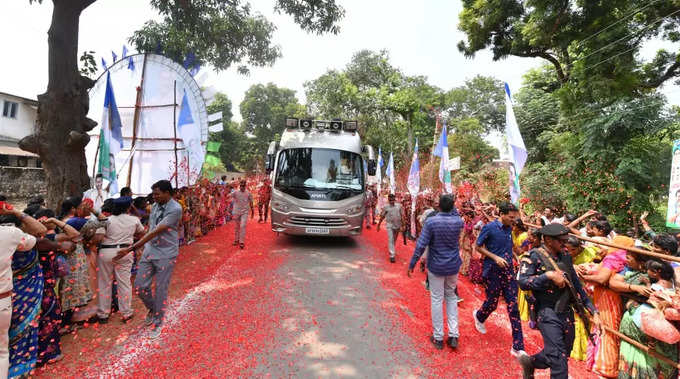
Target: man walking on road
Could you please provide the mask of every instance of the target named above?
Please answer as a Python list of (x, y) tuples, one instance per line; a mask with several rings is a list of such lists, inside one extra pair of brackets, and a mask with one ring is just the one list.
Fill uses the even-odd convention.
[(244, 244), (246, 231), (246, 227), (248, 216), (248, 212), (250, 209), (251, 217), (254, 217), (253, 199), (251, 193), (246, 190), (246, 180), (240, 180), (239, 191), (232, 192), (233, 210), (233, 219), (235, 223), (235, 239), (233, 244), (234, 246), (238, 245), (242, 249), (244, 248)]
[(395, 242), (399, 233), (402, 229), (403, 211), (401, 204), (395, 202), (395, 194), (388, 194), (388, 204), (383, 207), (377, 227), (378, 233), (383, 220), (387, 219), (386, 230), (387, 228), (389, 254), (391, 263), (395, 263)]
[(269, 179), (265, 179), (262, 185), (258, 191), (258, 212), (259, 216), (258, 223), (267, 222), (267, 219), (269, 211), (269, 204), (271, 199), (271, 195), (272, 189), (270, 184)]
[[(179, 238), (178, 231), (182, 216), (182, 206), (172, 198), (173, 190), (171, 183), (167, 180), (161, 180), (152, 185), (152, 193), (154, 202), (149, 219), (149, 232), (137, 242), (130, 246), (119, 250), (117, 256), (112, 259), (115, 263), (128, 254), (145, 245), (141, 259), (138, 264), (137, 273), (134, 284), (135, 290), (149, 311), (145, 320), (146, 325), (155, 325), (151, 333), (151, 338), (158, 338), (161, 333), (161, 327), (167, 301), (167, 296), (171, 275), (174, 268), (179, 251)], [(155, 277), (155, 293), (152, 293), (152, 282)]]
[(440, 212), (426, 220), (408, 268), (407, 274), (410, 278), (415, 266), (426, 248), (429, 249), (427, 263), (431, 302), (431, 313), (433, 328), (433, 333), (431, 341), (437, 349), (443, 349), (443, 301), (446, 301), (448, 332), (449, 337), (447, 343), (451, 348), (456, 349), (458, 345), (459, 332), (458, 327), (458, 309), (456, 291), (458, 273), (462, 263), (459, 252), (459, 239), (463, 226), (463, 221), (455, 209), (452, 195), (441, 195), (439, 203)]
[(518, 297), (518, 287), (513, 266), (513, 244), (511, 235), (513, 223), (519, 218), (519, 212), (515, 205), (508, 203), (501, 203), (499, 207), (500, 218), (483, 226), (477, 240), (477, 250), (484, 256), (482, 277), (486, 280), (486, 299), (482, 306), (479, 310), (472, 310), (476, 328), (482, 334), (486, 333), (484, 322), (497, 307), (499, 298), (503, 293), (512, 330), (513, 344), (510, 353), (515, 357), (526, 354), (524, 350), (523, 335), (517, 301)]

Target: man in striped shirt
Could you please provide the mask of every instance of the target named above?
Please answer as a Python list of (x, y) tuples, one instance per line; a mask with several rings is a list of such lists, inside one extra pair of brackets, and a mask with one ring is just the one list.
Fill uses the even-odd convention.
[(459, 335), (458, 324), (458, 311), (456, 289), (458, 273), (462, 262), (459, 252), (459, 237), (463, 227), (463, 221), (455, 209), (453, 195), (441, 195), (439, 202), (440, 212), (426, 220), (420, 235), (407, 272), (408, 276), (411, 277), (413, 270), (426, 248), (429, 248), (427, 263), (431, 302), (431, 313), (433, 328), (433, 333), (431, 341), (437, 349), (443, 349), (443, 300), (446, 300), (447, 321), (449, 334), (447, 344), (453, 349), (457, 348)]

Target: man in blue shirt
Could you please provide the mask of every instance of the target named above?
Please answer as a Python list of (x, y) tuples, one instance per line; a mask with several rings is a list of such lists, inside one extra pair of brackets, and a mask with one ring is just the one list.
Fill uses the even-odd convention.
[(486, 299), (482, 306), (479, 310), (472, 310), (476, 328), (482, 334), (486, 333), (484, 322), (497, 307), (499, 298), (502, 292), (504, 297), (512, 329), (513, 345), (510, 352), (514, 356), (526, 355), (524, 350), (523, 335), (518, 306), (518, 286), (516, 281), (512, 258), (513, 254), (513, 244), (511, 234), (512, 226), (519, 215), (517, 207), (510, 203), (501, 203), (499, 207), (500, 218), (485, 225), (482, 229), (476, 242), (478, 251), (485, 257), (483, 261), (483, 271), (482, 275), (486, 282)]
[(452, 195), (442, 195), (439, 202), (440, 212), (426, 220), (408, 268), (407, 275), (411, 277), (413, 270), (426, 248), (429, 248), (427, 260), (428, 273), (431, 301), (431, 313), (433, 328), (433, 334), (431, 341), (437, 349), (443, 349), (443, 300), (446, 300), (447, 321), (449, 337), (447, 344), (453, 349), (457, 348), (459, 335), (458, 324), (458, 312), (456, 290), (458, 273), (462, 262), (459, 252), (459, 238), (463, 225), (463, 221), (455, 209)]
[[(172, 272), (179, 252), (179, 238), (178, 231), (183, 209), (180, 204), (172, 198), (173, 191), (172, 184), (167, 180), (161, 180), (152, 185), (152, 192), (155, 203), (152, 208), (149, 220), (149, 231), (142, 239), (130, 246), (126, 246), (118, 252), (118, 256), (112, 259), (116, 261), (142, 246), (146, 247), (138, 264), (138, 269), (134, 284), (135, 290), (149, 311), (145, 320), (146, 326), (155, 325), (149, 337), (158, 338), (161, 333), (161, 326), (167, 302), (168, 289)], [(154, 293), (152, 293), (152, 282), (155, 277), (156, 284)]]

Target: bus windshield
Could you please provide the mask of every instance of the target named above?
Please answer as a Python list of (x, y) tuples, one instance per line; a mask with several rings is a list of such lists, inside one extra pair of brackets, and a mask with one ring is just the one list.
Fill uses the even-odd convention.
[(363, 165), (361, 156), (355, 153), (333, 149), (311, 148), (295, 148), (284, 150), (280, 153), (277, 168), (275, 186), (282, 188), (293, 188), (315, 190), (338, 190), (363, 191), (364, 187)]

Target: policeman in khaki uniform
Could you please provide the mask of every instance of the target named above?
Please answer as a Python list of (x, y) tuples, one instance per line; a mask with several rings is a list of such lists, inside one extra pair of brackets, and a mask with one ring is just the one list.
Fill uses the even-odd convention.
[(574, 308), (587, 308), (593, 316), (593, 324), (600, 325), (599, 316), (595, 307), (584, 291), (573, 267), (571, 256), (565, 250), (564, 243), (568, 236), (568, 230), (564, 225), (553, 223), (539, 229), (543, 237), (543, 246), (529, 251), (529, 256), (521, 259), (518, 283), (520, 288), (526, 291), (532, 291), (533, 297), (532, 305), (538, 328), (544, 340), (544, 349), (533, 356), (521, 355), (517, 358), (522, 366), (525, 379), (533, 378), (534, 370), (551, 368), (551, 378), (568, 378), (568, 361), (574, 340)]

